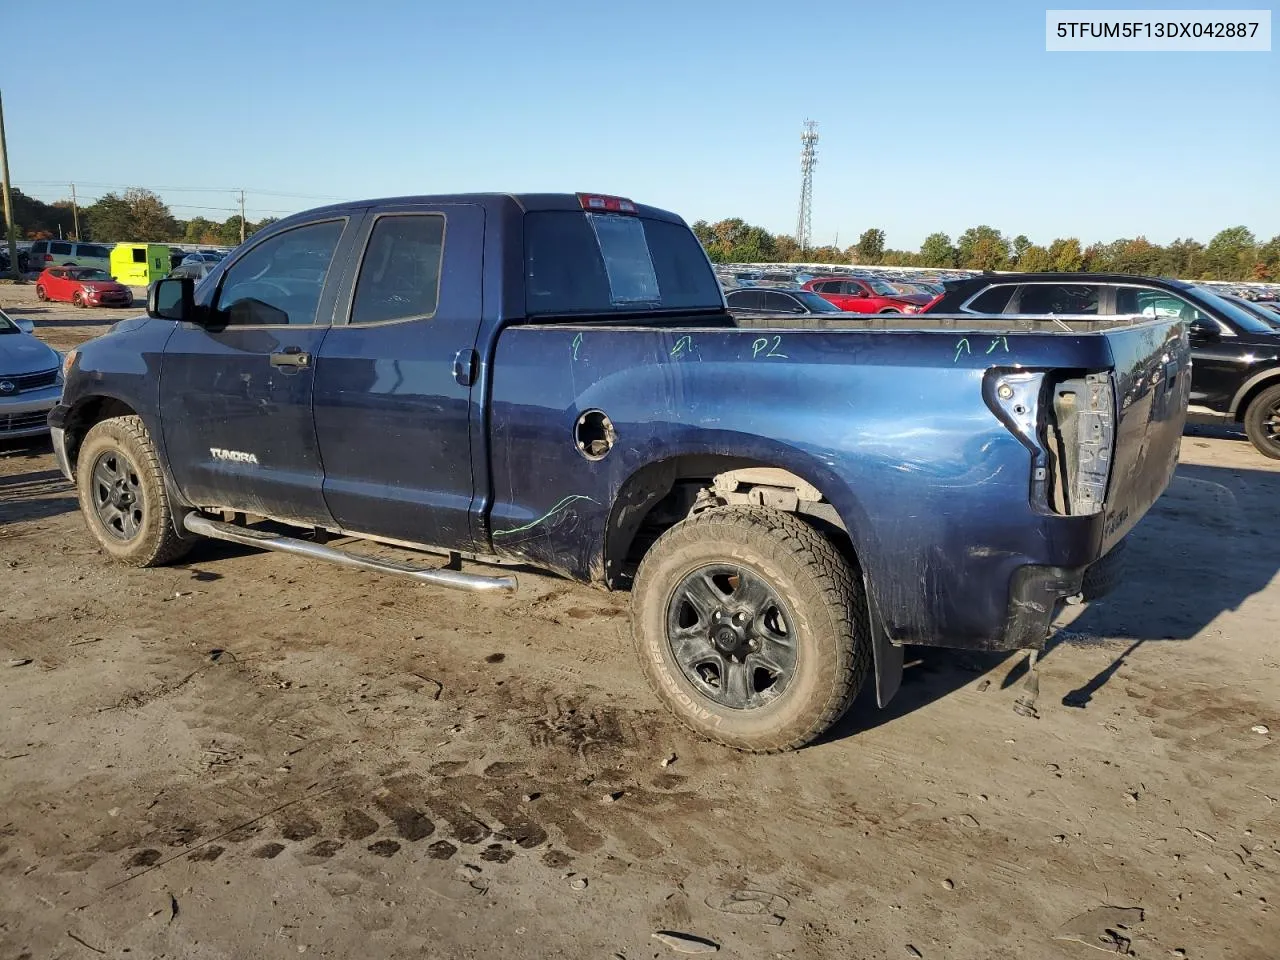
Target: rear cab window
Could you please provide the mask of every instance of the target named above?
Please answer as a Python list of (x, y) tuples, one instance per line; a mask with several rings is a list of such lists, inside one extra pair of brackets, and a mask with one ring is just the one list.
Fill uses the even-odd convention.
[(630, 214), (571, 211), (534, 211), (524, 215), (526, 292), (526, 312), (531, 316), (584, 315), (655, 311), (723, 309), (723, 296), (707, 258), (692, 231), (683, 224)]

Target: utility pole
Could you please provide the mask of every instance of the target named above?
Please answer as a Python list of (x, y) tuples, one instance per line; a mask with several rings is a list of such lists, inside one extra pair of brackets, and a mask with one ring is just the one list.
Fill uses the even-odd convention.
[(73, 213), (73, 223), (75, 238), (78, 241), (82, 239), (80, 232), (78, 216), (78, 208), (75, 183), (70, 184)]
[(15, 276), (20, 276), (20, 271), (13, 216), (6, 142), (4, 126), (2, 98), (0, 98), (0, 190), (3, 196), (3, 207), (8, 251), (10, 267)]
[(245, 217), (245, 193), (243, 188), (240, 189), (240, 215), (241, 219), (240, 230), (240, 243), (243, 244), (246, 238)]

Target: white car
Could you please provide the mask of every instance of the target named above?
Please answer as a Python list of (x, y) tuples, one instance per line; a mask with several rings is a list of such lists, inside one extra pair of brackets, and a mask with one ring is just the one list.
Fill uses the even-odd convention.
[(29, 320), (14, 320), (0, 309), (0, 441), (44, 435), (50, 432), (46, 417), (60, 397), (62, 385), (62, 355), (33, 336), (33, 323)]
[(52, 266), (73, 266), (92, 267), (110, 273), (110, 247), (102, 244), (55, 240), (41, 240), (33, 243), (29, 254), (30, 270), (36, 272)]

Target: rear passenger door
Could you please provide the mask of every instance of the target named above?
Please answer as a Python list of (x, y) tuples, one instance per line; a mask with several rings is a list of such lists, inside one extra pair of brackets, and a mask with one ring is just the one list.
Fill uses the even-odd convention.
[(334, 326), (324, 344), (316, 367), (315, 424), (325, 471), (324, 498), (333, 518), (344, 531), (463, 551), (474, 543), (469, 517), (474, 494), (469, 428), (480, 407), (471, 395), (479, 370), (476, 341), (482, 314), (484, 211), (477, 203), (444, 203), (380, 207), (366, 222), (358, 242), (357, 271), (343, 292)]

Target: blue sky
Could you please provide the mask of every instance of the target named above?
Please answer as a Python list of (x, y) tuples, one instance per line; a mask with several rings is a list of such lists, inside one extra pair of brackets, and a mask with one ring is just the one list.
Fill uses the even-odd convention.
[[(775, 2), (469, 0), (465, 3), (295, 0), (162, 5), (148, 24), (140, 7), (117, 26), (111, 5), (62, 0), (54, 17), (67, 27), (67, 44), (9, 43), (0, 76), (14, 185), (46, 200), (65, 196), (73, 179), (82, 198), (134, 184), (156, 188), (182, 217), (226, 218), (235, 204), (232, 188), (247, 187), (250, 218), (307, 208), (326, 199), (476, 190), (591, 190), (616, 193), (675, 210), (690, 220), (739, 216), (777, 232), (793, 231), (799, 190), (799, 133), (806, 117), (821, 123), (813, 222), (816, 241), (849, 244), (869, 225), (884, 228), (890, 247), (915, 248), (932, 229), (956, 234), (980, 222), (1045, 243), (1059, 235), (1105, 240), (1141, 234), (1158, 243), (1189, 235), (1204, 241), (1223, 226), (1243, 223), (1264, 238), (1280, 233), (1280, 53), (1045, 53), (1045, 8), (1067, 3)], [(24, 21), (29, 40), (43, 34), (40, 14)]]

